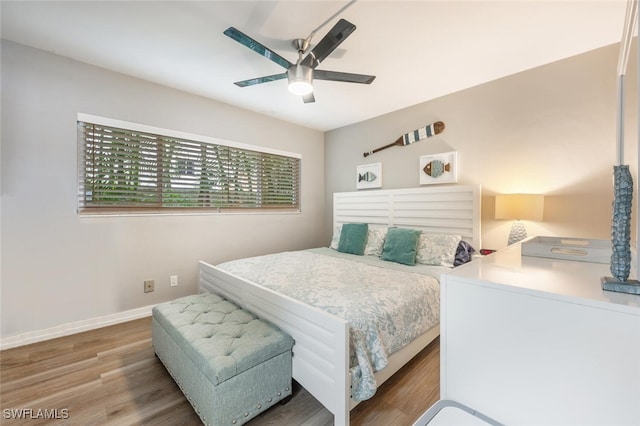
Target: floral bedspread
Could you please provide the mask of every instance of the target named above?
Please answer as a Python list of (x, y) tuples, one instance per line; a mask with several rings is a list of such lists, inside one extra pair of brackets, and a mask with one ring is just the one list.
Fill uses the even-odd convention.
[(373, 396), (376, 390), (375, 373), (388, 365), (388, 357), (437, 324), (440, 316), (439, 298), (440, 292), (439, 281), (433, 276), (439, 276), (439, 268), (433, 268), (425, 274), (423, 269), (401, 266), (382, 261), (372, 256), (361, 256), (345, 255), (328, 248), (288, 252), (236, 260), (219, 264), (219, 268), (293, 298), (317, 307), (346, 320), (350, 325), (350, 345), (352, 388), (352, 397), (356, 400), (364, 400)]

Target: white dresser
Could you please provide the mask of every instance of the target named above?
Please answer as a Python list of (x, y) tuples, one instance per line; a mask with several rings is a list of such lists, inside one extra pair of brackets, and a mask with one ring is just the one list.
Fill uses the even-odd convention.
[(506, 425), (640, 425), (640, 296), (602, 291), (600, 283), (601, 276), (610, 276), (609, 265), (521, 256), (520, 245), (516, 244), (494, 254), (473, 261), (442, 277), (441, 350), (441, 399), (455, 400), (485, 414)]

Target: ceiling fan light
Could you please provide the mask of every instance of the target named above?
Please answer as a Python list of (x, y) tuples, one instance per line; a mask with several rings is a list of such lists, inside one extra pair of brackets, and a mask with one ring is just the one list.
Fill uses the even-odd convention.
[(305, 81), (293, 81), (289, 83), (288, 88), (291, 93), (297, 95), (307, 95), (313, 91), (313, 86), (309, 83)]
[(296, 65), (288, 68), (287, 74), (289, 83), (288, 86), (288, 90), (295, 95), (307, 95), (313, 91), (312, 80), (312, 69), (309, 67), (301, 65)]

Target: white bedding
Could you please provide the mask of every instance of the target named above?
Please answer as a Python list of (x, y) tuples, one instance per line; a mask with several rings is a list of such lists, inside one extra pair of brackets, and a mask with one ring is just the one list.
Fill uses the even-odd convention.
[(388, 356), (397, 351), (431, 328), (439, 323), (439, 283), (437, 277), (448, 268), (421, 265), (409, 266), (383, 261), (373, 256), (359, 256), (344, 254), (328, 248), (274, 254), (226, 262), (217, 266), (221, 269), (285, 295), (324, 310), (348, 321), (350, 326), (352, 396), (356, 401), (370, 398), (376, 391), (374, 372), (387, 366)]

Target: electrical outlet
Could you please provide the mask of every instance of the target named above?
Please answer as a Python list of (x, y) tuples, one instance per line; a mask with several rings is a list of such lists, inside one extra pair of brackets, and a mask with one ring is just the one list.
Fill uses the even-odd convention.
[(178, 285), (178, 276), (176, 275), (172, 276), (170, 276), (170, 286), (173, 287)]
[(145, 280), (144, 283), (144, 292), (146, 293), (153, 292), (154, 290), (154, 280)]

